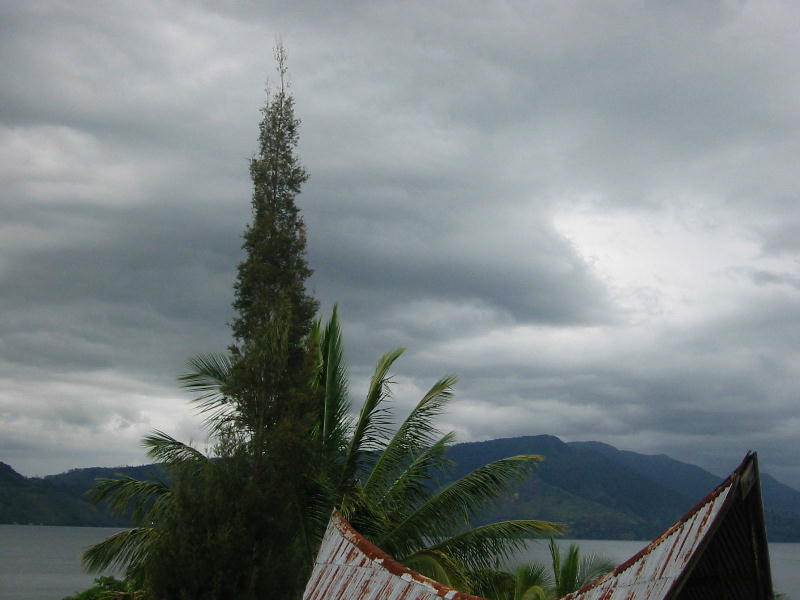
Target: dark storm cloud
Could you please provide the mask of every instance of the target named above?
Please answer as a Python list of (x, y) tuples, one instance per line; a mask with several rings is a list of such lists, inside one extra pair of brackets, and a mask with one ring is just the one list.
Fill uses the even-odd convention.
[(186, 357), (195, 352), (217, 350), (226, 340), (221, 331), (229, 303), (237, 235), (233, 229), (228, 236), (217, 236), (209, 223), (169, 210), (150, 210), (146, 216), (118, 214), (112, 239), (72, 244), (69, 248), (27, 252), (4, 271), (5, 290), (1, 303), (6, 320), (0, 359), (56, 370), (112, 368), (124, 363), (126, 369), (152, 373), (154, 363), (173, 367), (164, 374), (173, 379)]
[[(4, 192), (0, 209), (0, 356), (6, 393), (0, 401), (0, 459), (29, 472), (143, 460), (137, 439), (156, 425), (187, 439), (203, 436), (173, 381), (187, 355), (226, 348), (233, 282), (250, 195), (247, 172), (275, 33), (281, 33), (289, 53), (304, 162), (312, 175), (300, 199), (308, 227), (313, 292), (326, 310), (339, 301), (355, 392), (362, 388), (378, 355), (392, 346), (409, 347), (398, 365), (398, 408), (405, 408), (441, 374), (456, 371), (462, 379), (445, 424), (469, 439), (536, 433), (599, 439), (637, 450), (665, 452), (724, 471), (750, 446), (762, 450), (762, 463), (797, 486), (800, 474), (784, 457), (796, 453), (798, 308), (796, 173), (798, 111), (796, 7), (779, 1), (764, 8), (724, 2), (599, 4), (577, 8), (565, 3), (444, 4), (306, 3), (142, 3), (6, 5), (0, 8), (0, 183)], [(662, 254), (681, 264), (674, 271), (642, 268), (640, 258)], [(606, 221), (569, 222), (574, 215), (602, 216)], [(614, 231), (614, 219), (628, 219), (638, 226)]]

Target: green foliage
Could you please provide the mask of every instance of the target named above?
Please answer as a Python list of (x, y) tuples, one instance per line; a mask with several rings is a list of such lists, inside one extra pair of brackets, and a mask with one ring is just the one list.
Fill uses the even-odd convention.
[(305, 280), (312, 274), (305, 258), (306, 238), (304, 222), (294, 200), (308, 176), (297, 155), (300, 121), (294, 116), (294, 101), (287, 88), (286, 53), (279, 43), (275, 52), (279, 76), (279, 87), (268, 99), (260, 126), (259, 154), (250, 161), (250, 172), (253, 183), (252, 211), (253, 219), (245, 232), (243, 247), (247, 257), (239, 264), (235, 290), (234, 308), (237, 314), (231, 325), (236, 344), (231, 348), (235, 360), (234, 379), (239, 394), (246, 388), (251, 394), (256, 387), (266, 386), (272, 393), (285, 387), (305, 361), (306, 341), (317, 306), (316, 301), (305, 293)]
[(311, 329), (317, 302), (305, 293), (305, 281), (311, 273), (305, 258), (305, 229), (295, 198), (307, 176), (296, 153), (299, 122), (294, 115), (294, 102), (286, 86), (286, 56), (280, 44), (276, 50), (279, 76), (279, 89), (270, 93), (260, 126), (259, 153), (249, 163), (253, 183), (252, 220), (244, 235), (245, 259), (239, 264), (234, 303), (236, 315), (231, 324), (234, 340), (229, 356), (201, 355), (190, 360), (190, 372), (180, 378), (186, 388), (197, 394), (195, 401), (215, 442), (216, 460), (198, 461), (195, 451), (158, 432), (146, 440), (163, 461), (172, 464), (175, 480), (172, 509), (161, 514), (158, 524), (160, 533), (144, 573), (153, 595), (165, 598), (292, 598), (301, 594), (311, 563), (314, 544), (307, 528), (309, 507), (318, 489), (313, 482), (315, 448), (309, 443), (317, 409), (317, 395), (309, 384), (314, 377), (317, 351)]
[(556, 541), (551, 539), (549, 543), (553, 576), (553, 585), (555, 597), (560, 597), (569, 593), (576, 591), (601, 576), (613, 570), (617, 566), (614, 562), (593, 554), (581, 556), (579, 547), (573, 543), (563, 555)]
[[(482, 466), (441, 488), (433, 486), (433, 476), (449, 466), (445, 453), (453, 433), (442, 435), (433, 424), (452, 396), (455, 375), (438, 380), (421, 399), (402, 424), (391, 434), (393, 419), (390, 406), (391, 384), (390, 368), (404, 351), (397, 349), (384, 354), (378, 361), (358, 417), (352, 425), (344, 453), (323, 462), (332, 471), (322, 478), (334, 485), (327, 495), (361, 533), (397, 559), (426, 575), (464, 590), (471, 589), (470, 571), (487, 568), (520, 548), (526, 539), (544, 534), (552, 535), (561, 531), (557, 525), (543, 521), (526, 519), (493, 523), (474, 529), (470, 527), (471, 519), (489, 504), (510, 491), (542, 458), (538, 456), (524, 455), (504, 458)], [(318, 419), (323, 423), (330, 422), (329, 413), (347, 414), (347, 397), (335, 399), (327, 394)], [(322, 347), (326, 345), (325, 337), (332, 337), (337, 347), (342, 346), (337, 314), (335, 310), (324, 330)], [(318, 370), (320, 386), (323, 373), (344, 373), (341, 349), (331, 354), (338, 362), (325, 364)], [(318, 426), (316, 432), (347, 430), (344, 425), (337, 428)], [(338, 378), (334, 389), (346, 389), (343, 378)], [(322, 448), (337, 446), (323, 439)]]
[(487, 566), (520, 547), (526, 537), (559, 531), (555, 524), (525, 519), (496, 523), (471, 530), (468, 524), (475, 513), (517, 484), (541, 458), (525, 454), (492, 462), (437, 490), (429, 484), (433, 475), (446, 467), (445, 450), (453, 434), (440, 435), (432, 423), (452, 395), (453, 375), (437, 381), (393, 435), (388, 399), (391, 391), (390, 369), (404, 350), (387, 351), (378, 362), (358, 417), (351, 422), (340, 331), (336, 310), (326, 326), (311, 321), (318, 305), (305, 291), (305, 281), (311, 272), (305, 261), (305, 228), (294, 198), (308, 177), (296, 154), (299, 124), (286, 85), (285, 53), (279, 45), (276, 52), (281, 85), (269, 98), (260, 127), (259, 154), (251, 160), (253, 219), (244, 234), (245, 259), (239, 265), (234, 304), (236, 316), (231, 324), (234, 340), (229, 356), (202, 355), (190, 360), (190, 372), (179, 379), (193, 393), (214, 442), (214, 460), (159, 430), (143, 439), (150, 455), (166, 466), (173, 482), (139, 481), (123, 477), (98, 483), (93, 499), (109, 503), (114, 511), (132, 511), (138, 527), (116, 535), (88, 550), (85, 565), (94, 570), (121, 564), (158, 599), (295, 598), (301, 594), (332, 506), (338, 506), (354, 525), (392, 554), (427, 573), (469, 588), (468, 571)]
[(234, 453), (209, 462), (201, 470), (178, 474), (173, 509), (159, 526), (164, 532), (152, 549), (152, 558), (145, 572), (147, 586), (157, 598), (190, 598), (199, 600), (225, 598), (290, 598), (297, 596), (297, 589), (306, 582), (296, 566), (295, 558), (303, 549), (296, 547), (300, 539), (295, 534), (298, 520), (290, 504), (283, 503), (267, 484), (276, 481), (276, 475), (269, 468), (254, 474), (251, 457), (238, 446)]
[(94, 584), (89, 588), (85, 590), (66, 597), (62, 600), (110, 600), (113, 598), (125, 598), (126, 596), (132, 600), (134, 596), (129, 584), (125, 581), (121, 581), (111, 576), (102, 576), (94, 579)]
[(85, 555), (85, 565), (93, 571), (113, 564), (126, 566), (158, 598), (236, 598), (295, 597), (302, 591), (315, 545), (306, 528), (310, 504), (319, 490), (311, 475), (317, 453), (310, 440), (317, 410), (317, 393), (309, 384), (314, 379), (318, 341), (310, 334), (317, 302), (305, 293), (305, 281), (311, 273), (305, 258), (305, 227), (294, 200), (307, 176), (297, 155), (299, 121), (294, 115), (294, 103), (286, 84), (286, 55), (280, 44), (276, 50), (280, 87), (269, 92), (260, 127), (259, 151), (249, 164), (253, 183), (252, 220), (244, 234), (245, 259), (239, 264), (234, 303), (236, 315), (231, 325), (234, 340), (229, 356), (203, 355), (190, 359), (190, 372), (179, 379), (193, 393), (212, 438), (214, 460), (163, 432), (155, 431), (142, 441), (152, 457), (167, 467), (172, 481), (170, 488), (157, 481), (134, 481), (123, 477), (97, 484), (94, 500), (109, 502), (116, 511), (132, 510), (137, 527), (94, 546)]
[(521, 564), (512, 572), (495, 569), (483, 569), (473, 574), (475, 592), (493, 600), (554, 600), (576, 591), (614, 569), (616, 565), (608, 559), (594, 555), (581, 555), (580, 548), (574, 544), (569, 547), (566, 553), (562, 553), (557, 543), (551, 538), (549, 542), (550, 558), (549, 572), (546, 566), (538, 563)]
[(493, 600), (551, 600), (556, 597), (553, 594), (552, 578), (544, 565), (533, 563), (518, 566), (513, 572), (487, 569), (476, 572), (473, 577), (476, 582), (474, 586), (476, 593)]

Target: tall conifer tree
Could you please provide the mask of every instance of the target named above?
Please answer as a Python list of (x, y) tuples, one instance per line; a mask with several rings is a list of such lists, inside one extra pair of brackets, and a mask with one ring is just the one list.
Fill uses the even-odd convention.
[(305, 282), (312, 272), (305, 259), (306, 241), (305, 226), (295, 200), (308, 176), (297, 155), (299, 121), (294, 114), (294, 101), (288, 89), (285, 51), (279, 43), (275, 51), (279, 77), (276, 89), (269, 90), (260, 127), (258, 152), (249, 163), (253, 183), (252, 220), (244, 234), (245, 257), (238, 268), (233, 307), (237, 313), (231, 324), (234, 341), (230, 348), (230, 368), (221, 390), (230, 420), (222, 418), (216, 431), (218, 460), (207, 462), (201, 471), (175, 471), (175, 509), (163, 522), (164, 539), (157, 545), (149, 571), (150, 588), (162, 598), (210, 600), (275, 598), (293, 600), (301, 596), (314, 555), (313, 532), (306, 531), (307, 515), (315, 489), (311, 475), (315, 450), (310, 441), (317, 401), (311, 385), (316, 355), (308, 340), (318, 303), (306, 293)]
[(252, 221), (245, 231), (243, 247), (247, 257), (239, 264), (233, 305), (237, 314), (231, 325), (235, 342), (231, 347), (234, 364), (233, 374), (228, 392), (236, 399), (251, 428), (265, 430), (273, 428), (292, 408), (292, 397), (307, 392), (309, 377), (307, 337), (318, 305), (306, 292), (305, 283), (311, 272), (305, 257), (306, 243), (305, 225), (295, 200), (308, 176), (298, 157), (299, 121), (294, 114), (294, 101), (288, 89), (285, 49), (278, 43), (275, 53), (279, 78), (277, 89), (269, 92), (260, 126), (259, 153), (250, 161), (250, 172), (253, 183)]

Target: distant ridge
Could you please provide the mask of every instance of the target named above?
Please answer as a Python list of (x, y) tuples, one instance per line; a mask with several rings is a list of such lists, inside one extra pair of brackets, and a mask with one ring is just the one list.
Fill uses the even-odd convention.
[(96, 468), (74, 469), (68, 472), (43, 478), (27, 478), (16, 472), (10, 465), (0, 462), (0, 524), (19, 524), (126, 527), (131, 525), (129, 519), (113, 515), (103, 507), (96, 507), (86, 498), (85, 493), (93, 484), (96, 478), (112, 477), (118, 472), (145, 479), (161, 476), (162, 470), (156, 464), (138, 467)]
[[(522, 483), (514, 497), (500, 504), (492, 513), (480, 520), (520, 518), (538, 518), (563, 522), (569, 526), (568, 537), (588, 539), (651, 539), (672, 523), (720, 483), (722, 479), (695, 465), (681, 462), (664, 455), (647, 455), (621, 450), (601, 442), (565, 442), (552, 435), (539, 435), (457, 444), (448, 451), (455, 464), (451, 479), (459, 476), (480, 464), (506, 456), (520, 454), (539, 454), (546, 457), (530, 479)], [(762, 487), (770, 541), (800, 541), (800, 492), (783, 484), (766, 474), (762, 474)]]
[[(530, 478), (523, 482), (512, 497), (498, 504), (490, 514), (482, 515), (478, 522), (515, 518), (536, 518), (567, 523), (569, 537), (589, 539), (652, 539), (721, 482), (720, 478), (697, 466), (675, 460), (665, 455), (648, 455), (622, 450), (601, 442), (565, 442), (550, 434), (454, 444), (447, 453), (454, 463), (452, 471), (441, 477), (445, 482), (493, 460), (519, 454), (542, 454), (545, 459)], [(119, 472), (140, 479), (164, 478), (164, 471), (155, 464), (132, 467), (74, 469), (66, 473), (39, 478), (25, 478), (4, 463), (0, 463), (0, 523), (28, 523), (57, 525), (129, 526), (129, 522), (89, 503), (84, 494), (98, 477), (112, 477)], [(762, 487), (770, 541), (800, 542), (800, 493), (762, 472)]]

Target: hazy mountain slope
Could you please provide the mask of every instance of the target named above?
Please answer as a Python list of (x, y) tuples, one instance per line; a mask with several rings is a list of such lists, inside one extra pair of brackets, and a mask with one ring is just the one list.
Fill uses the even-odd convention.
[[(543, 488), (549, 491), (548, 518), (567, 523), (572, 537), (646, 538), (655, 536), (694, 504), (692, 498), (665, 487), (591, 449), (570, 446), (554, 436), (526, 436), (520, 437), (454, 445), (448, 454), (457, 463), (452, 477), (459, 476), (487, 462), (507, 456), (522, 454), (538, 454), (546, 457), (531, 479), (520, 486), (517, 497), (513, 503), (505, 503), (492, 515), (507, 518), (535, 517), (544, 519), (544, 507), (536, 496)], [(544, 488), (536, 482), (547, 484)]]
[[(564, 442), (554, 436), (540, 435), (457, 444), (450, 448), (449, 455), (455, 464), (444, 480), (453, 479), (491, 461), (518, 454), (541, 454), (545, 459), (530, 478), (521, 483), (513, 496), (501, 502), (481, 518), (480, 522), (513, 518), (536, 518), (567, 523), (571, 538), (652, 539), (713, 489), (722, 479), (696, 466), (675, 460), (663, 455), (646, 455), (621, 450), (599, 442)], [(129, 525), (127, 521), (91, 505), (84, 495), (96, 479), (121, 473), (140, 479), (164, 479), (164, 472), (156, 464), (133, 467), (76, 469), (41, 479), (27, 479), (0, 462), (0, 523), (28, 523), (70, 525)], [(762, 473), (762, 480), (768, 533), (771, 541), (800, 541), (800, 493)]]
[(0, 523), (7, 523), (55, 525), (116, 525), (120, 522), (111, 518), (79, 496), (69, 492), (51, 488), (38, 479), (28, 479), (17, 473), (8, 465), (0, 462)]
[[(723, 479), (697, 466), (673, 459), (664, 454), (654, 455), (641, 454), (629, 451), (619, 450), (609, 444), (593, 441), (586, 442), (568, 442), (569, 446), (595, 451), (620, 464), (627, 466), (649, 479), (677, 492), (690, 495), (698, 500), (720, 483)], [(768, 510), (800, 515), (800, 492), (778, 481), (767, 473), (761, 472), (762, 491), (764, 503)]]
[(568, 442), (569, 446), (593, 451), (603, 455), (615, 462), (626, 466), (651, 480), (657, 482), (664, 487), (699, 500), (711, 490), (722, 482), (721, 478), (695, 465), (681, 462), (662, 454), (658, 455), (647, 455), (629, 451), (620, 450), (608, 444), (594, 441), (585, 442)]

